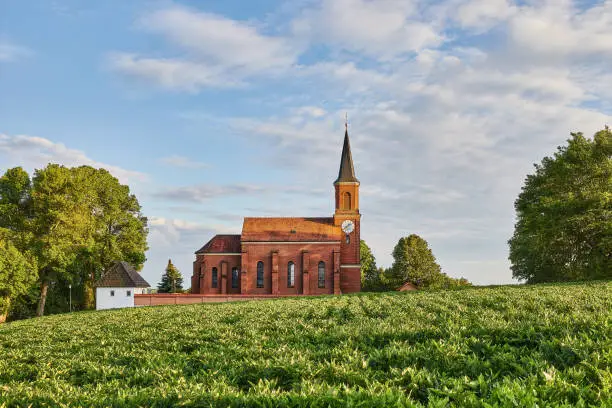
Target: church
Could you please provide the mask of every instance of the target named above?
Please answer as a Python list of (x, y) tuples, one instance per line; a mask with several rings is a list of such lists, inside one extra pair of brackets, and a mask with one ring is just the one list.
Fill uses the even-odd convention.
[(355, 175), (347, 129), (346, 127), (338, 176), (334, 183), (335, 193), (335, 211), (332, 217), (309, 218), (295, 217), (244, 217), (241, 235), (216, 235), (195, 253), (196, 259), (194, 263), (191, 287), (192, 294), (255, 295), (312, 295), (360, 292), (360, 239), (359, 182)]

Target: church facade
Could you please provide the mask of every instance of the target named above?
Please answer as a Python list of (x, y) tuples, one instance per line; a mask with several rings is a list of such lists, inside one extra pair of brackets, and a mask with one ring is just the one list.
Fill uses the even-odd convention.
[(311, 218), (291, 217), (245, 217), (240, 235), (216, 235), (195, 253), (196, 257), (191, 282), (192, 294), (291, 295), (341, 294), (360, 291), (360, 239), (359, 182), (355, 175), (348, 134), (346, 129), (338, 177), (334, 182), (335, 194), (335, 211), (332, 217)]

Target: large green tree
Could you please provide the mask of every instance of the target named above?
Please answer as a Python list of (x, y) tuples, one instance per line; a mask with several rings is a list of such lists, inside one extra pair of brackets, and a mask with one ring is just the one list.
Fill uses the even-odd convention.
[(585, 138), (582, 133), (572, 133), (565, 146), (559, 146), (553, 157), (545, 157), (540, 164), (535, 164), (535, 173), (527, 176), (524, 187), (515, 203), (517, 218), (514, 234), (509, 241), (511, 266), (514, 277), (531, 283), (606, 278), (612, 278), (612, 133), (608, 127), (594, 135), (593, 139)]
[(376, 265), (376, 260), (370, 248), (363, 239), (360, 243), (361, 277), (361, 291), (378, 291), (383, 289), (380, 275)]
[(12, 235), (11, 231), (0, 228), (0, 324), (5, 321), (12, 302), (18, 297), (26, 293), (31, 285), (36, 281), (37, 276), (36, 272), (35, 261), (30, 253), (20, 251), (13, 243), (10, 237)]
[(171, 260), (169, 260), (165, 272), (162, 276), (161, 282), (158, 285), (158, 293), (179, 293), (183, 292), (183, 280), (182, 276), (177, 268), (172, 264)]
[(394, 261), (391, 267), (385, 274), (385, 284), (391, 289), (396, 289), (406, 282), (411, 282), (419, 288), (423, 288), (442, 287), (446, 277), (443, 273), (426, 241), (414, 233), (407, 237), (403, 237), (399, 239), (392, 253)]
[(78, 255), (83, 248), (92, 245), (90, 232), (94, 227), (92, 215), (87, 205), (89, 201), (88, 190), (91, 186), (80, 183), (73, 170), (69, 168), (55, 164), (50, 164), (45, 168), (34, 172), (32, 193), (34, 248), (38, 262), (40, 292), (36, 315), (41, 317), (44, 313), (49, 287), (60, 282), (71, 282), (75, 280), (71, 268), (76, 260)]

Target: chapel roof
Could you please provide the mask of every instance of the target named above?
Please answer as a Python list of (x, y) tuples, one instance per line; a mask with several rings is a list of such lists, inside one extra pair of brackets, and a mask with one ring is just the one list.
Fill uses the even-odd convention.
[(104, 272), (102, 276), (95, 285), (97, 287), (120, 287), (143, 288), (151, 287), (150, 285), (131, 265), (123, 261), (121, 261), (114, 264)]
[(342, 235), (340, 227), (334, 225), (334, 219), (330, 217), (322, 218), (282, 217), (245, 217), (242, 232), (242, 241), (293, 241), (297, 242), (306, 241), (311, 241), (322, 242), (329, 241), (338, 241), (342, 239)]
[(355, 176), (354, 168), (352, 158), (348, 133), (348, 129), (345, 132), (344, 142), (341, 156), (341, 160), (338, 177), (334, 183), (345, 182), (358, 182), (358, 180)]
[(217, 234), (210, 240), (201, 248), (195, 252), (196, 254), (205, 253), (241, 253), (241, 235)]

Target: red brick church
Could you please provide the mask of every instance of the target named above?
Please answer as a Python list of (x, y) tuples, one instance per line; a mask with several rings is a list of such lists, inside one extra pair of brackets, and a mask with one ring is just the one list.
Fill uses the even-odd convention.
[(359, 183), (355, 175), (348, 134), (346, 129), (338, 177), (335, 181), (335, 212), (333, 217), (310, 218), (292, 217), (245, 217), (241, 235), (217, 235), (196, 252), (191, 286), (193, 294), (240, 294), (305, 295), (350, 293), (360, 291), (360, 238)]

